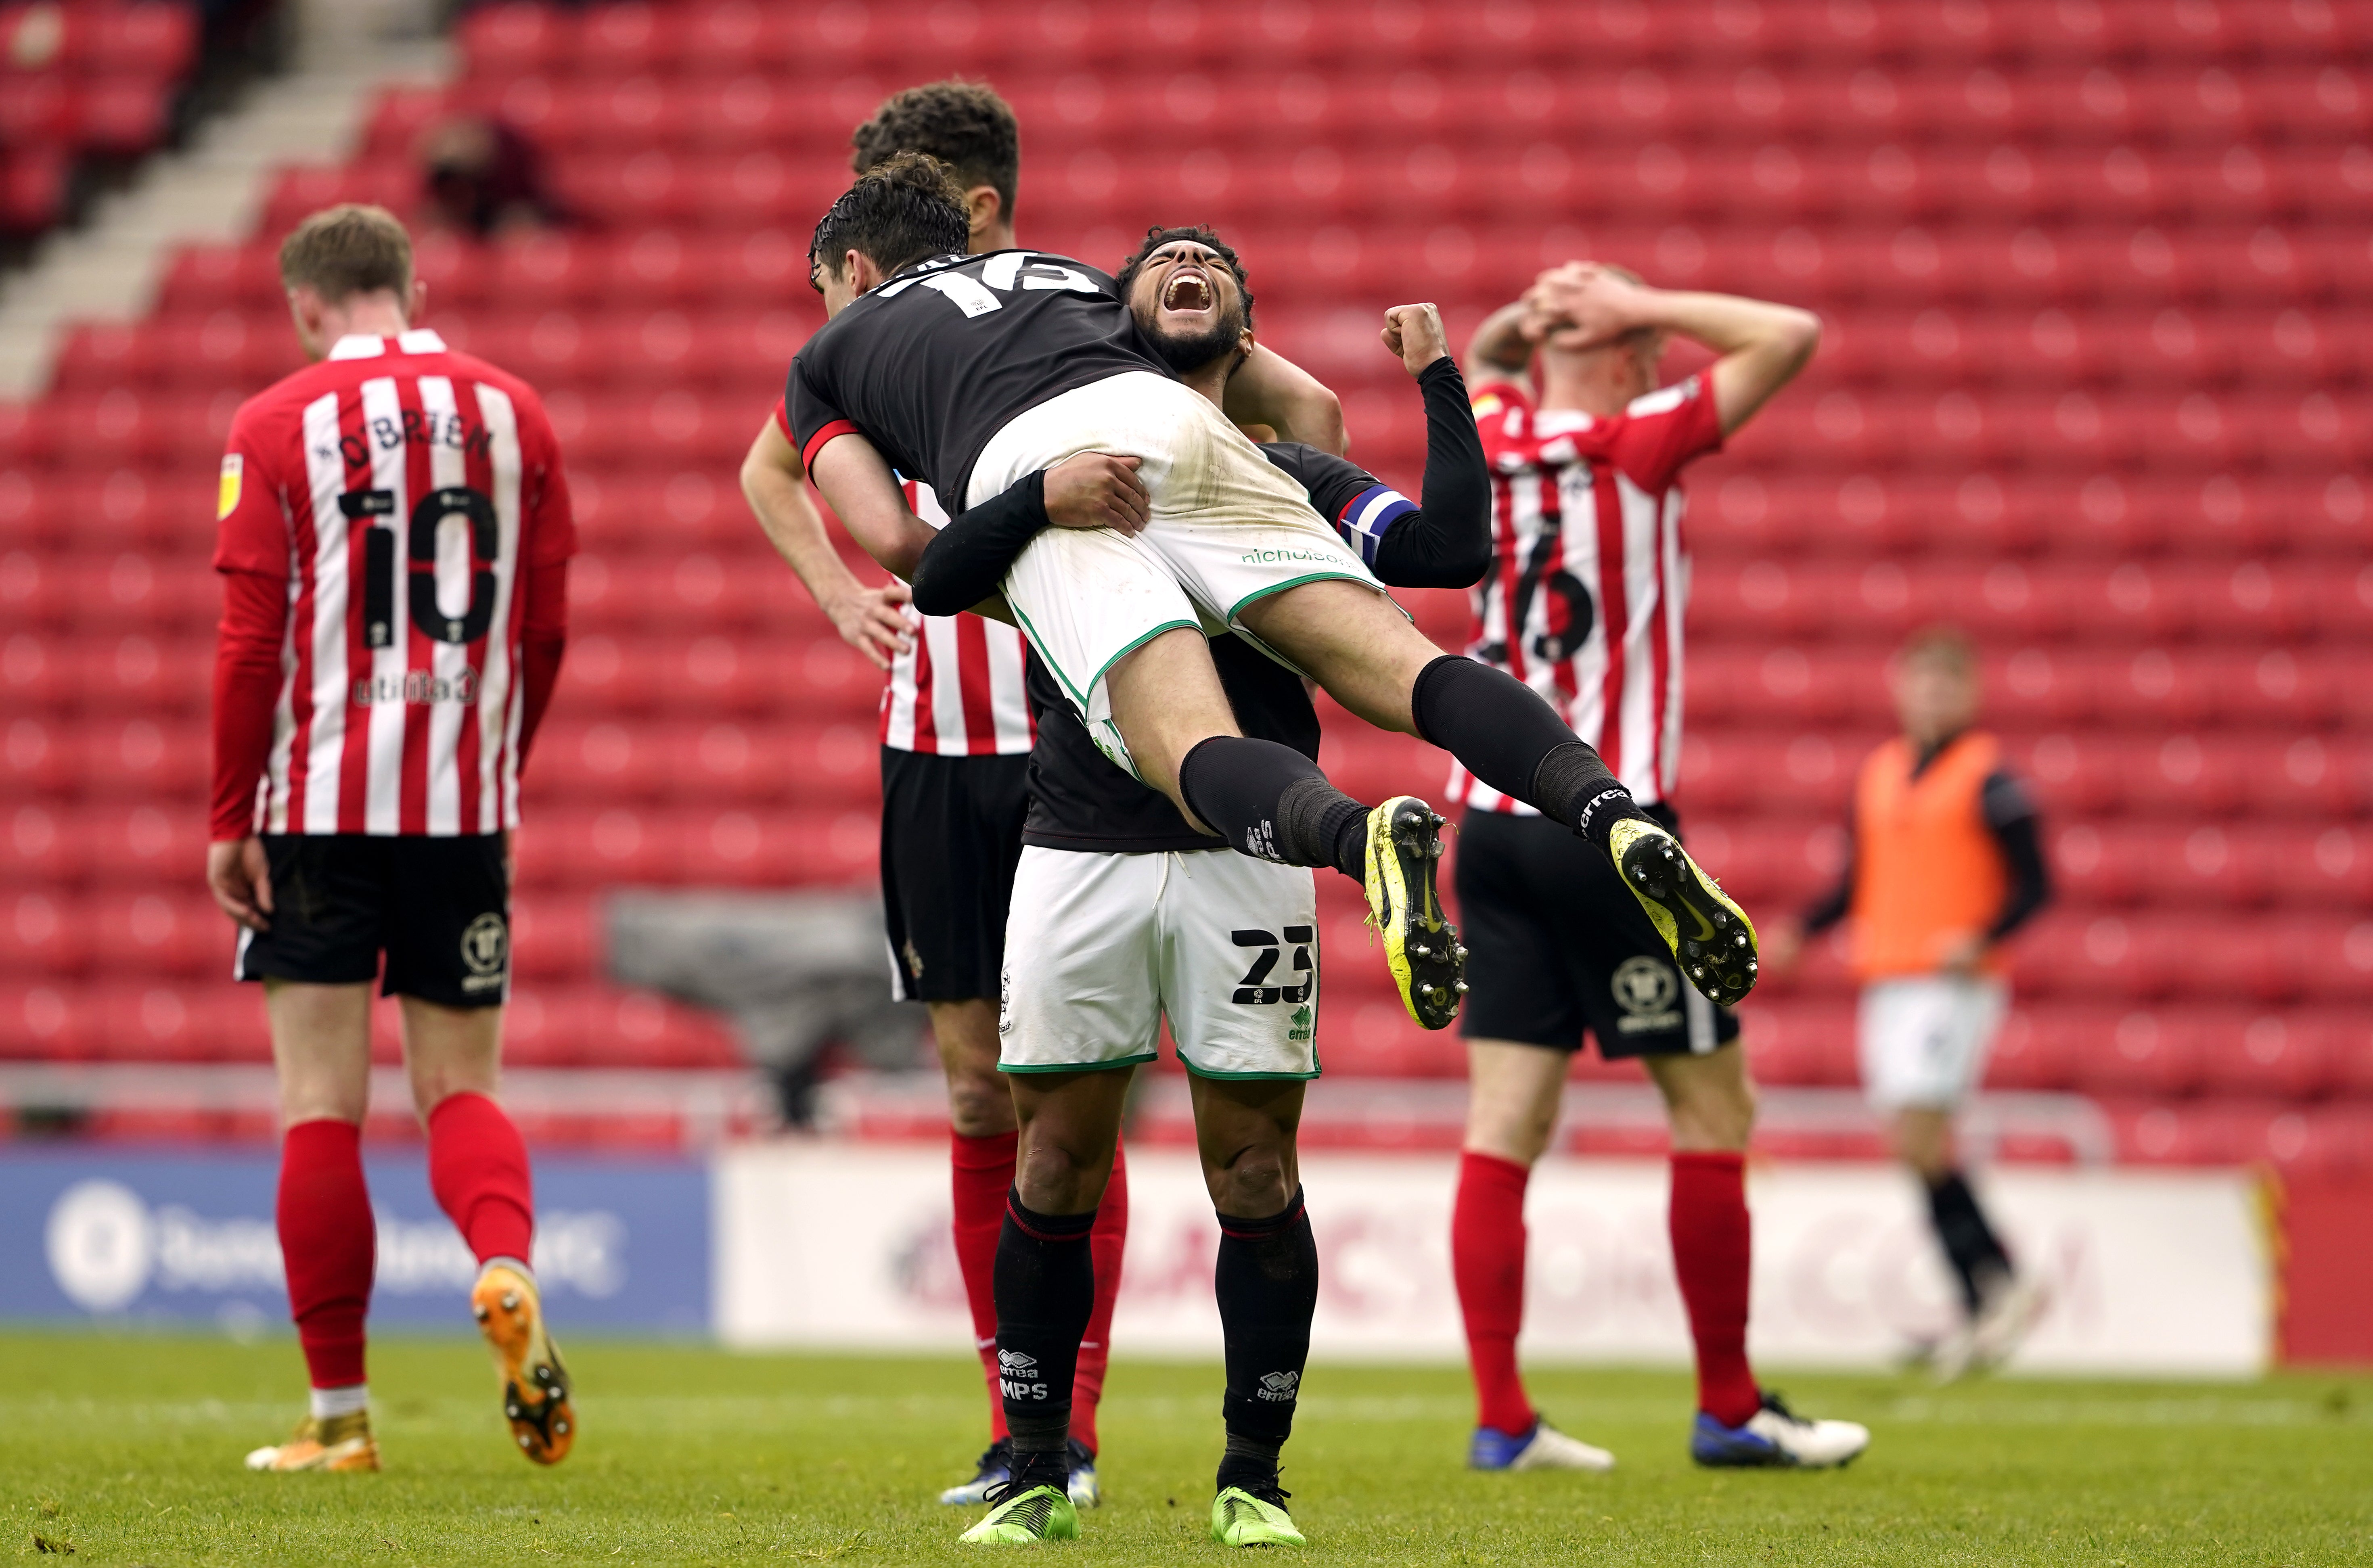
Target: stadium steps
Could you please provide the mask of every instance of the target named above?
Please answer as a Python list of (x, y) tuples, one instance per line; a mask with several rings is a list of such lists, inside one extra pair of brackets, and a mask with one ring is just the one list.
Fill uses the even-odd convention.
[(375, 37), (373, 9), (333, 0), (299, 0), (295, 57), (287, 73), (254, 83), (237, 105), (196, 131), (188, 146), (152, 158), (127, 190), (101, 198), (88, 224), (48, 238), (32, 266), (0, 282), (0, 400), (30, 398), (48, 389), (56, 352), (74, 322), (135, 322), (149, 313), (171, 254), (179, 245), (243, 239), (253, 231), (275, 169), (295, 158), (335, 155), (356, 142), (374, 93), (395, 84), (435, 85), (450, 74), (450, 52), (445, 42)]

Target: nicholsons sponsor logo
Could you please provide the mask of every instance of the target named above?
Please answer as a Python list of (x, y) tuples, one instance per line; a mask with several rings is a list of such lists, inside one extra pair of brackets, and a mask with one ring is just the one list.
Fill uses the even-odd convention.
[(480, 676), (475, 669), (465, 667), (458, 676), (445, 677), (420, 671), (409, 671), (400, 677), (368, 676), (355, 681), (352, 691), (352, 705), (361, 707), (392, 703), (425, 705), (451, 702), (467, 705), (477, 701)]
[(1273, 564), (1290, 562), (1307, 562), (1339, 565), (1342, 557), (1338, 555), (1320, 551), (1298, 549), (1292, 550), (1257, 549), (1244, 553), (1240, 557), (1242, 564)]

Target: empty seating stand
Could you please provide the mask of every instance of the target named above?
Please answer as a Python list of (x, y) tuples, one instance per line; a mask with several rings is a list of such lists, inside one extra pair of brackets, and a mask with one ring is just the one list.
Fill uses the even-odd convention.
[(196, 66), (200, 42), (199, 6), (172, 0), (129, 4), (119, 0), (36, 0), (0, 6), (0, 234), (29, 235), (48, 228), (64, 215), (70, 173), (79, 159), (134, 158), (157, 148), (170, 130), (177, 95)]
[[(747, 519), (732, 472), (822, 310), (804, 276), (807, 232), (848, 176), (848, 133), (890, 89), (956, 72), (993, 81), (1023, 118), (1022, 238), (1110, 267), (1152, 222), (1214, 222), (1247, 259), (1265, 337), (1342, 392), (1357, 458), (1414, 490), (1424, 441), (1417, 395), (1374, 335), (1385, 305), (1436, 298), (1459, 339), (1543, 265), (1584, 254), (1626, 263), (1658, 282), (1772, 296), (1822, 311), (1824, 349), (1806, 375), (1694, 475), (1689, 531), (1697, 563), (1681, 810), (1703, 857), (1761, 914), (1807, 901), (1836, 871), (1853, 769), (1886, 731), (1885, 656), (1914, 626), (1950, 618), (1983, 645), (1994, 726), (2041, 797), (2061, 902), (2018, 947), (2018, 1000), (1994, 1082), (2096, 1096), (2133, 1160), (2373, 1164), (2373, 569), (2364, 205), (2373, 187), (2367, 12), (2321, 1), (1732, 0), (1439, 7), (1366, 0), (1174, 0), (1163, 5), (706, 3), (473, 8), (456, 27), (463, 68), (447, 89), (384, 94), (349, 162), (286, 170), (250, 243), (181, 253), (147, 322), (75, 336), (47, 399), (0, 414), (0, 677), (9, 720), (0, 773), (0, 1052), (101, 1058), (256, 1052), (251, 1005), (216, 980), (230, 938), (197, 895), (213, 455), (236, 402), (297, 364), (272, 264), (285, 226), (325, 202), (365, 198), (418, 213), (417, 141), (447, 112), (497, 116), (538, 147), (576, 224), (483, 246), (424, 232), (430, 325), (543, 387), (567, 447), (582, 531), (571, 661), (525, 787), (519, 1049), (544, 1061), (662, 1062), (701, 1051), (602, 991), (589, 899), (608, 884), (862, 883), (873, 875), (877, 675), (840, 644)], [(1415, 1030), (1383, 987), (1349, 889), (1325, 878), (1323, 1060), (1335, 1074), (1455, 1076), (1458, 1042)], [(1852, 1083), (1852, 989), (1829, 954), (1749, 1002), (1749, 1051), (1773, 1083)], [(1439, 790), (1446, 758), (1327, 710), (1327, 764), (1363, 793)], [(1410, 606), (1446, 646), (1464, 636), (1461, 595), (1416, 593)]]

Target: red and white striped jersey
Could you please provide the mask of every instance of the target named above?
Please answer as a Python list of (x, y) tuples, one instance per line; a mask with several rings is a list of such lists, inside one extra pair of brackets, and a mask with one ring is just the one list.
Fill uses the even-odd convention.
[(527, 571), (564, 562), (575, 550), (575, 532), (556, 442), (537, 394), (522, 381), (474, 357), (450, 352), (434, 331), (410, 330), (396, 337), (346, 336), (322, 360), (243, 404), (233, 421), (221, 474), (216, 569), (285, 579), (289, 611), (256, 826), (272, 834), (478, 835), (517, 825), (522, 631)]
[[(1017, 628), (976, 615), (924, 616), (907, 605), (903, 612), (911, 634), (910, 646), (894, 658), (880, 705), (880, 744), (892, 749), (950, 756), (1028, 754), (1035, 738), (1024, 690), (1025, 643)], [(928, 483), (902, 480), (910, 509), (935, 528), (950, 521)], [(787, 440), (791, 439), (786, 405), (779, 399), (774, 415)]]
[[(1508, 380), (1477, 386), (1472, 404), (1493, 477), (1495, 559), (1490, 572), (1471, 592), (1477, 625), (1468, 653), (1520, 678), (1549, 702), (1642, 803), (1668, 799), (1677, 780), (1681, 734), (1683, 626), (1689, 565), (1681, 543), (1685, 500), (1677, 477), (1689, 460), (1720, 447), (1723, 435), (1709, 386), (1696, 376), (1637, 399), (1617, 416), (1537, 408), (1527, 389)], [(1526, 807), (1454, 766), (1449, 795), (1471, 808), (1529, 814)]]
[[(894, 658), (881, 705), (881, 743), (889, 748), (943, 755), (1021, 755), (1031, 751), (1035, 736), (1024, 685), (1025, 642), (1015, 627), (970, 614), (949, 616), (924, 616), (908, 605), (903, 611), (913, 635), (908, 647)], [(950, 521), (929, 485), (910, 480), (903, 482), (910, 509), (936, 528)]]

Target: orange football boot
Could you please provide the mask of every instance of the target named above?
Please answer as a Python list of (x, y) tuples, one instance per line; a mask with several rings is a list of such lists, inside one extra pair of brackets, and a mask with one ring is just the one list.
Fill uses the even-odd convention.
[(566, 1368), (544, 1326), (536, 1287), (515, 1270), (497, 1263), (485, 1269), (472, 1293), (472, 1312), (490, 1347), (503, 1388), (504, 1410), (521, 1452), (536, 1464), (552, 1465), (565, 1458), (572, 1446), (576, 1425)]

